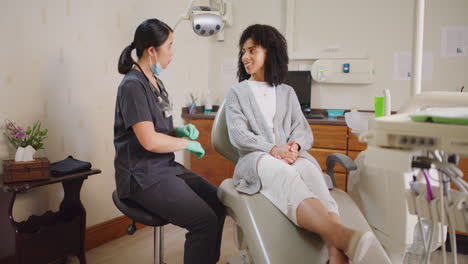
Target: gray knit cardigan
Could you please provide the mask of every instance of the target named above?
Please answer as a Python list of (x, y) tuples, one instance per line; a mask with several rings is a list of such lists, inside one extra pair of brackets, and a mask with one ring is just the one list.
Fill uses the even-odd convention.
[[(269, 155), (270, 150), (276, 145), (283, 145), (295, 139), (301, 148), (298, 156), (308, 159), (319, 168), (320, 167), (315, 158), (307, 152), (312, 146), (313, 142), (313, 137), (311, 129), (301, 110), (298, 99), (294, 91), (290, 86), (283, 84), (275, 87), (276, 93), (276, 113), (273, 122), (275, 138), (273, 139), (266, 122), (247, 81), (243, 81), (231, 87), (228, 92), (225, 103), (227, 128), (232, 145), (237, 148), (240, 157), (236, 166), (233, 178), (233, 182), (239, 192), (250, 194), (255, 194), (260, 190), (261, 184), (257, 169), (257, 165), (258, 161), (262, 155)], [(331, 187), (331, 182), (328, 177), (323, 176), (328, 186)]]

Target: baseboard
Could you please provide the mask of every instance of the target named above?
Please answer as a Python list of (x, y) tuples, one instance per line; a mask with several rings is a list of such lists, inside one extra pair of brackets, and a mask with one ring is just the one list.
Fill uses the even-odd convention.
[[(89, 250), (99, 246), (123, 236), (127, 235), (127, 228), (132, 222), (129, 218), (125, 216), (121, 216), (99, 224), (90, 227), (86, 229), (85, 245), (85, 249)], [(137, 230), (146, 226), (137, 223)]]

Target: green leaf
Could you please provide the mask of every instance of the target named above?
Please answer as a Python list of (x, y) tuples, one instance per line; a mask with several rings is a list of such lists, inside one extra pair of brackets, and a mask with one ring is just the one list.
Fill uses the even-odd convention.
[(38, 123), (37, 122), (33, 125), (32, 134), (33, 135), (35, 135), (37, 132)]

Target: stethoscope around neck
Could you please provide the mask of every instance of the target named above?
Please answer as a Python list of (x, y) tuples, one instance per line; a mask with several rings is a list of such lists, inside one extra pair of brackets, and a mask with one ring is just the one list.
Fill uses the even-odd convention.
[[(172, 106), (169, 100), (169, 96), (165, 88), (161, 86), (159, 86), (161, 93), (157, 91), (157, 90), (146, 75), (139, 64), (135, 62), (134, 64), (138, 67), (145, 78), (153, 89), (154, 94), (155, 93), (157, 101), (161, 104), (162, 104), (164, 113), (165, 116), (168, 117), (172, 115)], [(163, 94), (166, 98), (166, 100), (160, 95)], [(156, 82), (158, 83), (158, 80), (155, 75)]]
[[(161, 94), (162, 93), (166, 98), (168, 98), (168, 94), (164, 87), (162, 87), (160, 86), (161, 93), (158, 91), (151, 82), (146, 75), (139, 64), (135, 62), (134, 64), (137, 66), (142, 73), (145, 78), (149, 83), (152, 88), (153, 86), (153, 89), (158, 99), (158, 101), (163, 100), (165, 99), (161, 98)], [(155, 77), (157, 84), (158, 82), (158, 80), (156, 76)]]

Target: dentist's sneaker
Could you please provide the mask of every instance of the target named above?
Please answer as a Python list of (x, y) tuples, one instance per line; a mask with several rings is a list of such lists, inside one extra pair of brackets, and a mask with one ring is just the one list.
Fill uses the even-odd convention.
[(352, 263), (357, 264), (361, 263), (364, 257), (373, 243), (374, 243), (376, 239), (374, 235), (371, 231), (354, 231), (352, 235), (346, 251), (345, 252), (349, 259)]

